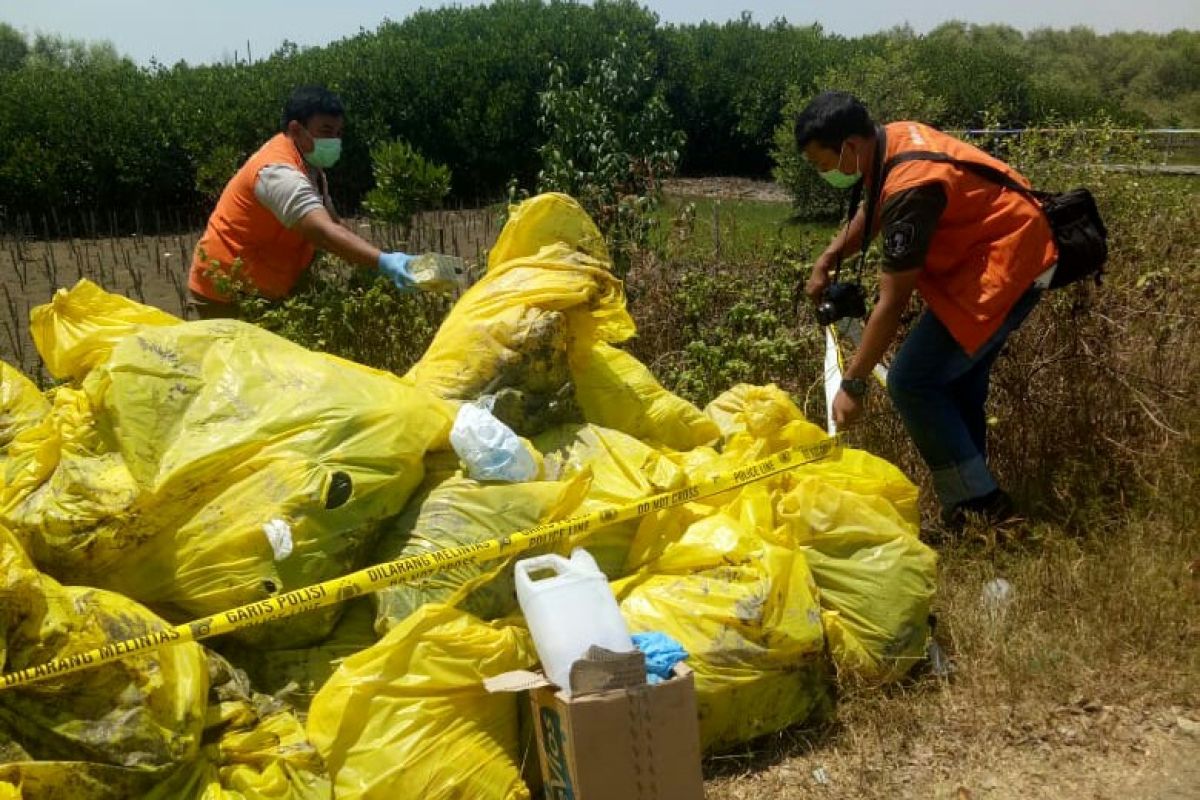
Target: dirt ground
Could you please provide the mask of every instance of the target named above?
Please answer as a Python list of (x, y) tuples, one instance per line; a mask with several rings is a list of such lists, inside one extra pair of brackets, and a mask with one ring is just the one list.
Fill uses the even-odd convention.
[(716, 198), (723, 199), (745, 199), (769, 202), (787, 203), (790, 199), (785, 189), (775, 182), (745, 178), (727, 177), (707, 177), (703, 178), (678, 178), (665, 181), (664, 192), (668, 194), (683, 197)]
[[(41, 364), (29, 334), (29, 319), (32, 308), (50, 301), (56, 289), (69, 287), (85, 277), (102, 287), (183, 317), (187, 315), (187, 275), (193, 252), (202, 230), (198, 228), (185, 232), (100, 238), (66, 237), (46, 239), (8, 234), (0, 238), (0, 358), (45, 384), (49, 378)], [(386, 249), (407, 248), (414, 252), (435, 251), (458, 255), (475, 262), (482, 260), (499, 230), (495, 213), (485, 210), (430, 212), (419, 217), (410, 235), (405, 238), (398, 229), (357, 220), (348, 221), (359, 233)]]

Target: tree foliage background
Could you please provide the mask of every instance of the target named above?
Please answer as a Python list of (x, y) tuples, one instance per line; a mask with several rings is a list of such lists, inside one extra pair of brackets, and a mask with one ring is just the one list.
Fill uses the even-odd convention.
[(629, 0), (597, 0), (592, 6), (560, 0), (499, 0), (491, 5), (425, 10), (322, 47), (301, 48), (288, 44), (256, 63), (136, 65), (105, 43), (85, 43), (42, 34), (30, 39), (0, 22), (0, 213), (44, 213), (52, 209), (122, 209), (203, 204), (226, 175), (276, 130), (283, 99), (295, 84), (321, 82), (341, 94), (349, 110), (343, 159), (333, 173), (342, 205), (352, 209), (372, 186), (370, 148), (400, 138), (430, 160), (451, 168), (454, 195), (467, 202), (499, 198), (512, 176), (533, 187), (548, 134), (539, 125), (539, 99), (549, 87), (550, 63), (560, 65), (565, 85), (582, 85), (591, 66), (612, 53), (620, 35), (644, 48), (675, 128), (685, 135), (679, 165), (685, 173), (768, 175), (773, 167), (774, 139), (789, 107), (833, 83), (860, 93), (888, 113), (918, 113), (940, 127), (977, 126), (988, 120), (1012, 126), (1104, 118), (1123, 125), (1200, 126), (1200, 32), (1097, 34), (1086, 28), (1021, 32), (1008, 27), (947, 23), (923, 36), (903, 27), (853, 39), (830, 34), (815, 25), (757, 22), (749, 15), (724, 24), (665, 25), (649, 10)]

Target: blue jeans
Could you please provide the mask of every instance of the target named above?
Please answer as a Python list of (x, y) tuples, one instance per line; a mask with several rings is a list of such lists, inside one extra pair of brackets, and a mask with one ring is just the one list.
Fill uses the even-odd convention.
[(1035, 287), (1027, 291), (1018, 301), (995, 334), (971, 356), (967, 354), (937, 317), (926, 310), (903, 343), (888, 372), (888, 390), (893, 402), (920, 454), (932, 473), (936, 494), (943, 508), (950, 509), (962, 502), (987, 495), (998, 487), (986, 464), (987, 428), (985, 409), (992, 367), (1009, 335), (1019, 327), (1040, 299), (1043, 290)]

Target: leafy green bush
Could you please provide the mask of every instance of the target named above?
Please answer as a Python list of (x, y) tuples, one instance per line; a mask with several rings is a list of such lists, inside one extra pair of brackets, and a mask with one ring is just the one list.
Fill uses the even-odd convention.
[[(926, 89), (927, 77), (913, 68), (915, 46), (912, 39), (898, 37), (885, 42), (881, 51), (860, 54), (845, 64), (826, 70), (818, 80), (819, 91), (835, 90), (849, 92), (863, 101), (875, 119), (883, 123), (905, 118), (937, 125), (941, 123), (946, 111), (946, 102)], [(794, 132), (795, 118), (818, 92), (794, 85), (789, 90), (783, 112), (783, 120), (775, 130), (773, 156), (776, 162), (774, 173), (777, 181), (790, 192), (798, 216), (811, 219), (833, 218), (844, 212), (845, 193), (831, 189), (802, 157), (796, 147)]]
[(196, 190), (207, 200), (214, 201), (220, 196), (228, 182), (241, 166), (244, 156), (237, 148), (229, 144), (220, 145), (196, 166)]
[(540, 124), (547, 140), (538, 150), (543, 165), (538, 177), (538, 191), (562, 191), (578, 199), (604, 233), (621, 270), (628, 248), (646, 245), (662, 180), (676, 170), (684, 134), (672, 129), (670, 113), (653, 73), (652, 54), (619, 35), (610, 54), (592, 66), (580, 85), (571, 86), (567, 65), (560, 61), (552, 64), (548, 89), (542, 95)]
[(371, 151), (375, 185), (366, 195), (364, 205), (370, 215), (382, 221), (401, 225), (406, 229), (410, 227), (412, 217), (419, 211), (438, 207), (449, 193), (451, 180), (450, 170), (445, 166), (430, 162), (405, 141), (393, 140), (376, 146)]
[(1082, 119), (1104, 112), (1121, 123), (1200, 125), (1200, 32), (1096, 34), (1086, 29), (1022, 33), (1012, 28), (949, 23), (923, 36), (902, 29), (850, 39), (826, 33), (820, 27), (756, 22), (748, 15), (723, 24), (662, 25), (653, 13), (632, 0), (602, 0), (589, 4), (551, 0), (515, 1), (425, 10), (322, 47), (301, 48), (289, 43), (255, 63), (139, 67), (105, 47), (45, 35), (29, 41), (11, 28), (0, 30), (0, 202), (10, 212), (49, 213), (52, 209), (109, 210), (207, 204), (199, 189), (217, 182), (212, 159), (222, 146), (250, 154), (277, 130), (279, 109), (292, 87), (320, 81), (341, 94), (348, 110), (343, 158), (330, 175), (341, 206), (352, 209), (372, 185), (370, 144), (400, 137), (429, 159), (453, 169), (453, 192), (468, 201), (497, 197), (512, 175), (533, 186), (545, 137), (538, 123), (549, 60), (565, 65), (565, 86), (577, 87), (591, 65), (611, 54), (619, 34), (645, 55), (675, 124), (686, 136), (678, 164), (687, 172), (766, 175), (774, 133), (780, 126), (789, 85), (802, 99), (841, 75), (856, 89), (882, 63), (898, 98), (914, 85), (928, 98), (943, 98), (947, 126), (976, 125), (991, 112), (1007, 125), (1051, 118)]
[(422, 293), (401, 294), (390, 282), (373, 271), (353, 268), (327, 254), (311, 267), (292, 296), (281, 302), (271, 302), (247, 294), (239, 297), (240, 316), (307, 348), (329, 353), (377, 368), (403, 374), (424, 352), (452, 303), (450, 298)]

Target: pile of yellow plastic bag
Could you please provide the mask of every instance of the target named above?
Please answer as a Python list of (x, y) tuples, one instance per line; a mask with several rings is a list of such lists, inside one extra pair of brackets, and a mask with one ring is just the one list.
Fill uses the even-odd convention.
[[(31, 796), (130, 797), (145, 792), (180, 762), (194, 758), (200, 746), (208, 679), (203, 652), (197, 644), (185, 644), (115, 661), (72, 676), (54, 677), (18, 690), (0, 691), (0, 779), (23, 787)], [(164, 628), (164, 622), (138, 604), (118, 594), (89, 588), (64, 586), (35, 569), (13, 537), (0, 526), (0, 639), (3, 643), (6, 672), (72, 656), (113, 641), (131, 638)]]
[[(363, 564), (380, 523), (400, 512), (422, 479), (425, 451), (445, 443), (453, 412), (435, 397), (391, 375), (302, 348), (254, 326), (236, 321), (181, 322), (160, 312), (139, 314), (136, 302), (103, 293), (86, 281), (34, 313), (35, 341), (55, 375), (75, 380), (54, 390), (50, 409), (36, 424), (19, 432), (8, 446), (0, 492), (0, 522), (14, 533), (41, 569), (64, 581), (109, 589), (151, 606), (174, 622), (196, 618), (341, 575)], [(246, 634), (263, 644), (297, 644), (327, 635), (340, 609), (306, 617), (285, 628), (262, 628)]]
[[(453, 307), (424, 357), (402, 378), (301, 348), (245, 323), (185, 322), (82, 282), (33, 313), (33, 337), (51, 374), (65, 381), (44, 394), (16, 371), (0, 363), (0, 624), (5, 673), (164, 625), (212, 614), (389, 559), (502, 537), (534, 525), (640, 500), (825, 437), (775, 386), (735, 386), (701, 410), (662, 387), (645, 366), (617, 346), (636, 332), (599, 231), (575, 201), (551, 193), (516, 206), (489, 257), (487, 274)], [(511, 560), (459, 567), (310, 615), (248, 628), (222, 641), (182, 645), (27, 687), (0, 690), (0, 797), (70, 796), (223, 799), (389, 798), (519, 800), (528, 797), (518, 695), (485, 693), (482, 679), (537, 663), (514, 597)], [(883, 682), (901, 678), (924, 656), (936, 571), (935, 554), (919, 541), (915, 488), (895, 467), (865, 452), (843, 448), (828, 458), (732, 491), (603, 528), (560, 547), (586, 546), (609, 577), (631, 630), (669, 633), (692, 654), (704, 748), (716, 752), (812, 718), (830, 707), (835, 679)], [(484, 399), (535, 451), (539, 474), (527, 483), (481, 482), (467, 477), (447, 438), (459, 405)]]

